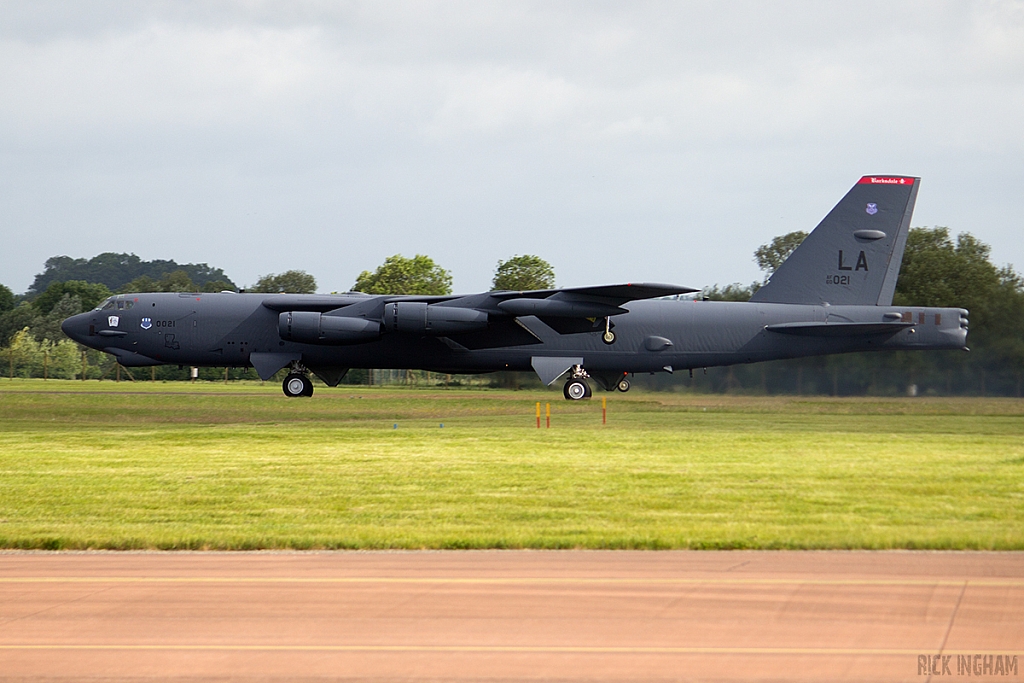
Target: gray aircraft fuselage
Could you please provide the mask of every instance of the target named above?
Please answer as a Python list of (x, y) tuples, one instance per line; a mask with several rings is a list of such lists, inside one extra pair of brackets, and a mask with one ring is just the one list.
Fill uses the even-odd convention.
[[(532, 369), (532, 357), (579, 357), (587, 371), (609, 373), (658, 372), (859, 351), (963, 349), (966, 345), (966, 310), (960, 309), (881, 306), (820, 306), (789, 304), (707, 301), (689, 299), (636, 301), (623, 305), (629, 312), (614, 317), (616, 340), (611, 346), (602, 341), (601, 330), (561, 335), (533, 316), (518, 318), (540, 341), (523, 345), (478, 349), (460, 348), (443, 340), (459, 338), (384, 332), (376, 341), (332, 347), (286, 341), (279, 336), (279, 312), (262, 305), (276, 295), (223, 293), (187, 294), (152, 293), (117, 296), (112, 309), (91, 311), (69, 319), (64, 329), (75, 340), (116, 356), (125, 366), (160, 364), (248, 367), (251, 353), (295, 355), (308, 367), (379, 368), (416, 368), (457, 373)], [(886, 334), (812, 336), (770, 326), (792, 323), (867, 323), (890, 324), (897, 321), (912, 323)], [(118, 302), (133, 304), (130, 309), (116, 309)], [(119, 317), (115, 329), (108, 324), (110, 316)], [(112, 331), (125, 333), (117, 336), (101, 336)], [(143, 318), (148, 318), (149, 329), (143, 329)]]
[(627, 373), (661, 372), (859, 351), (966, 349), (967, 310), (891, 305), (920, 178), (907, 176), (864, 176), (748, 302), (716, 302), (677, 296), (695, 290), (683, 287), (644, 283), (516, 292), (490, 292), (460, 296), (314, 295), (235, 293), (148, 293), (115, 295), (90, 312), (68, 318), (61, 328), (75, 341), (110, 354), (126, 367), (162, 364), (223, 367), (254, 367), (264, 380), (286, 366), (292, 369), (284, 389), (289, 396), (310, 395), (307, 369), (334, 387), (349, 368), (410, 368), (455, 373), (534, 370), (548, 385), (570, 370), (566, 398), (585, 398), (590, 390), (584, 378), (593, 377), (607, 389), (628, 389)]

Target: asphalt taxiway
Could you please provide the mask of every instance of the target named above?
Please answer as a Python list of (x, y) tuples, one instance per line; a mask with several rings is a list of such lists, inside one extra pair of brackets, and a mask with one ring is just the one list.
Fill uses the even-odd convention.
[[(412, 680), (500, 681), (515, 680), (609, 681), (620, 680), (938, 680), (943, 677), (940, 654), (951, 657), (953, 675), (958, 656), (1018, 657), (1018, 677), (1024, 670), (1024, 553), (898, 552), (791, 552), (473, 551), (469, 552), (208, 553), (0, 553), (0, 680), (82, 681), (87, 680)], [(921, 673), (922, 656), (936, 663), (938, 673)]]

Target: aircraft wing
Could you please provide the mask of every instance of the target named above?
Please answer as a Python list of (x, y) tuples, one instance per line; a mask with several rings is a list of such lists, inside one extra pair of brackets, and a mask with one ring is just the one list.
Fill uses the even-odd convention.
[(654, 283), (626, 283), (621, 284), (539, 290), (491, 292), (491, 296), (501, 299), (528, 298), (543, 299), (554, 297), (602, 300), (606, 303), (617, 306), (630, 301), (697, 292), (697, 289), (668, 284)]
[(501, 313), (516, 317), (535, 316), (548, 326), (561, 334), (567, 334), (596, 331), (603, 326), (602, 320), (629, 312), (621, 305), (633, 301), (694, 292), (699, 290), (680, 286), (654, 283), (628, 283), (622, 284), (542, 290), (490, 292), (491, 304)]
[(624, 284), (542, 290), (494, 292), (490, 296), (498, 300), (496, 306), (501, 312), (516, 316), (527, 316), (532, 315), (544, 318), (600, 318), (622, 314), (628, 311), (620, 306), (630, 301), (695, 292), (695, 289), (673, 285), (649, 283), (629, 283)]
[(363, 302), (370, 298), (368, 295), (355, 294), (335, 295), (281, 294), (269, 294), (263, 301), (262, 306), (278, 312), (293, 311), (312, 311), (325, 312)]
[(338, 295), (311, 295), (271, 294), (262, 301), (263, 306), (290, 317), (320, 313), (318, 327), (322, 334), (323, 316), (330, 319), (332, 329), (339, 328), (340, 318), (360, 318), (402, 330), (411, 325), (446, 331), (443, 335), (467, 348), (480, 348), (538, 343), (537, 335), (517, 322), (519, 317), (534, 316), (561, 335), (595, 331), (608, 324), (607, 318), (629, 312), (620, 306), (631, 301), (695, 292), (699, 290), (675, 285), (651, 283), (627, 283), (623, 284), (541, 290), (488, 292), (470, 295), (418, 296), (414, 295), (374, 296), (357, 293)]
[(336, 295), (293, 294), (270, 294), (261, 302), (264, 307), (280, 312), (291, 311), (303, 311), (326, 312), (359, 305), (358, 310), (363, 311), (367, 308), (381, 307), (385, 303), (397, 301), (411, 301), (429, 303), (436, 303), (454, 300), (458, 296), (448, 295), (439, 296), (433, 295), (370, 295), (357, 292), (351, 292), (346, 294)]
[(696, 292), (700, 290), (676, 285), (652, 283), (627, 283), (622, 284), (540, 290), (490, 292), (467, 296), (451, 295), (397, 295), (385, 296), (350, 293), (338, 295), (270, 294), (263, 301), (263, 306), (276, 311), (306, 311), (325, 312), (350, 309), (340, 315), (365, 315), (371, 312), (376, 313), (388, 302), (417, 302), (455, 307), (468, 307), (516, 316), (534, 315), (550, 317), (585, 318), (601, 317), (626, 313), (620, 305), (631, 301)]

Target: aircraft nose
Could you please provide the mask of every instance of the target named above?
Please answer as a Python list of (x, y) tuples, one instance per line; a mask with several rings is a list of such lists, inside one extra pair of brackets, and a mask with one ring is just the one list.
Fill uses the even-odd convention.
[(84, 326), (88, 324), (85, 320), (85, 314), (79, 314), (65, 319), (61, 324), (61, 329), (65, 335), (73, 340), (81, 343), (83, 338), (87, 335), (84, 334)]

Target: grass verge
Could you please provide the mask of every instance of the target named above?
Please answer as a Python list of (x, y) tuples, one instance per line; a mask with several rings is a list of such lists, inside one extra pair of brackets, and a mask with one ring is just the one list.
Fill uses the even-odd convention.
[[(567, 405), (556, 392), (452, 391), (352, 388), (322, 389), (310, 400), (286, 400), (276, 386), (146, 386), (25, 380), (0, 387), (0, 547), (64, 549), (445, 548), (872, 548), (1023, 549), (1024, 541), (1024, 402), (1004, 399), (828, 399), (732, 397), (634, 393), (609, 395), (609, 421), (602, 426), (599, 400)], [(535, 401), (552, 403), (552, 429), (535, 429)]]

